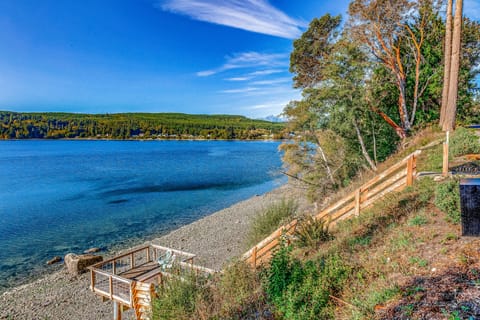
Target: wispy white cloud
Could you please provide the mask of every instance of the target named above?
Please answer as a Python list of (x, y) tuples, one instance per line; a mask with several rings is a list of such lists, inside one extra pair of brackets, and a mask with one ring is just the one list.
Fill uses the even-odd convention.
[(259, 88), (253, 87), (246, 87), (248, 88), (232, 89), (228, 89), (220, 91), (223, 93), (246, 93), (255, 91), (259, 90)]
[(236, 82), (243, 81), (247, 81), (253, 78), (249, 77), (233, 77), (231, 78), (224, 79), (227, 81), (232, 81)]
[(286, 14), (273, 6), (266, 0), (158, 0), (157, 5), (163, 10), (188, 16), (193, 19), (259, 33), (290, 39), (297, 38), (301, 33), (301, 28), (306, 26), (304, 22), (290, 17)]
[(272, 85), (284, 83), (287, 83), (291, 81), (291, 78), (277, 78), (279, 79), (264, 80), (254, 81), (250, 83), (253, 85)]
[(203, 71), (197, 72), (197, 75), (201, 77), (205, 77), (213, 75), (217, 73), (217, 71), (213, 70), (207, 70)]
[(273, 74), (286, 72), (286, 70), (278, 69), (269, 69), (265, 70), (262, 70), (251, 72), (245, 75), (241, 76), (233, 77), (224, 79), (227, 81), (236, 81), (234, 82), (246, 81), (251, 80), (257, 77), (265, 76)]
[(279, 69), (269, 69), (265, 70), (261, 70), (249, 73), (248, 76), (252, 76), (252, 77), (268, 75), (285, 72), (285, 70)]
[(288, 66), (288, 54), (273, 54), (263, 53), (251, 51), (251, 52), (238, 53), (231, 56), (226, 56), (226, 61), (223, 65), (219, 67), (214, 69), (197, 72), (197, 76), (204, 77), (213, 75), (225, 71), (234, 69), (249, 68), (271, 66), (275, 67), (284, 66)]

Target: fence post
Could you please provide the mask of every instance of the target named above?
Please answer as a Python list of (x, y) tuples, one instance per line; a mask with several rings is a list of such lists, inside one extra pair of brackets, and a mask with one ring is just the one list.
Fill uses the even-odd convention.
[(449, 131), (447, 131), (446, 134), (446, 141), (443, 145), (443, 161), (442, 174), (445, 178), (448, 174), (449, 160)]
[(414, 167), (414, 155), (412, 155), (408, 158), (407, 163), (407, 171), (406, 184), (407, 186), (411, 186), (413, 185)]
[(257, 252), (257, 247), (256, 245), (253, 249), (252, 256), (252, 264), (254, 269), (256, 269)]
[(361, 196), (361, 188), (357, 189), (357, 190), (355, 194), (355, 216), (359, 216), (360, 212)]

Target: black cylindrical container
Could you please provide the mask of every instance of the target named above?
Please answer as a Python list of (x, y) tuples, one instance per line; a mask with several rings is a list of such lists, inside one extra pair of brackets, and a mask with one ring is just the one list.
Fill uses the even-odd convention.
[(462, 233), (463, 236), (480, 236), (480, 178), (472, 178), (470, 179), (462, 179), (460, 182), (460, 193), (461, 211)]

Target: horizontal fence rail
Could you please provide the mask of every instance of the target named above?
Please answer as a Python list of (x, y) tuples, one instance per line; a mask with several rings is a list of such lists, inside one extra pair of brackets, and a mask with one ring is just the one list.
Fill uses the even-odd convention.
[[(417, 150), (390, 168), (379, 174), (345, 197), (324, 209), (313, 217), (318, 220), (322, 219), (328, 222), (330, 226), (334, 226), (338, 221), (354, 216), (360, 215), (361, 211), (368, 207), (389, 193), (402, 190), (405, 186), (411, 186), (416, 177), (416, 161), (422, 150)], [(295, 232), (298, 222), (296, 219), (290, 223), (277, 229), (270, 235), (252, 248), (243, 255), (243, 259), (254, 268), (264, 263), (269, 261), (274, 251), (282, 241), (283, 236), (288, 243), (290, 238)]]

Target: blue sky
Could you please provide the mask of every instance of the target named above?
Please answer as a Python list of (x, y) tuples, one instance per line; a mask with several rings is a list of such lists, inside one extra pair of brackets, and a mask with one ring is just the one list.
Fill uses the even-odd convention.
[[(299, 93), (292, 89), (291, 75), (288, 71), (289, 59), (293, 40), (301, 35), (311, 19), (327, 13), (344, 14), (349, 1), (305, 0), (120, 0), (0, 0), (0, 110), (27, 111), (52, 111), (102, 113), (127, 112), (177, 112), (211, 114), (238, 114), (255, 117), (279, 114), (288, 101), (299, 97)], [(465, 14), (475, 18), (480, 17), (480, 0), (465, 0)]]

